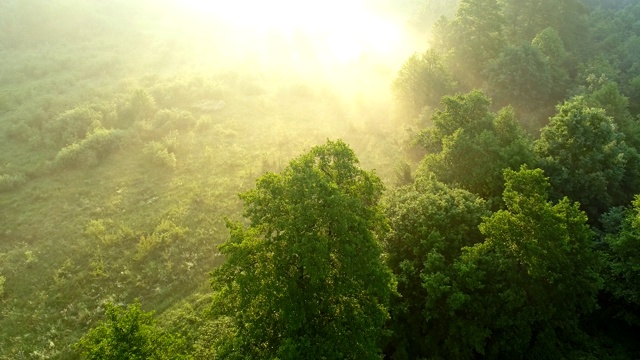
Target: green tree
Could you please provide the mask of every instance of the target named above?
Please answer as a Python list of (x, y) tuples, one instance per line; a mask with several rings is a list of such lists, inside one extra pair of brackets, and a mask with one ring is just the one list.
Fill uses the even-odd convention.
[(579, 202), (590, 218), (594, 222), (611, 207), (629, 204), (632, 195), (638, 191), (638, 155), (636, 150), (627, 146), (612, 119), (601, 109), (589, 107), (583, 97), (577, 97), (558, 106), (558, 114), (551, 119), (549, 125), (542, 129), (540, 138), (535, 143), (535, 150), (540, 166), (550, 177), (554, 196), (559, 199), (566, 195), (571, 199)]
[[(392, 309), (392, 320), (393, 340), (389, 350), (394, 359), (443, 358), (468, 358), (473, 354), (474, 344), (478, 339), (472, 333), (473, 324), (456, 312), (467, 298), (454, 264), (461, 254), (463, 248), (483, 241), (478, 229), (483, 217), (489, 215), (486, 202), (475, 195), (464, 190), (451, 188), (430, 177), (421, 177), (412, 185), (396, 190), (388, 196), (387, 214), (391, 229), (386, 238), (385, 245), (388, 256), (388, 263), (398, 280), (398, 291), (401, 297), (397, 298)], [(485, 338), (480, 335), (480, 342)]]
[(485, 218), (479, 229), (485, 237), (485, 241), (465, 250), (458, 265), (460, 278), (467, 279), (470, 299), (465, 303), (468, 316), (486, 328), (486, 344), (481, 353), (490, 358), (569, 358), (573, 348), (579, 348), (583, 335), (579, 327), (581, 317), (595, 309), (597, 293), (602, 283), (599, 273), (599, 258), (592, 249), (593, 234), (586, 222), (588, 217), (579, 209), (579, 204), (570, 202), (566, 197), (554, 205), (548, 199), (549, 184), (541, 169), (532, 170), (524, 167), (519, 171), (505, 170), (505, 189), (503, 198), (507, 208)]
[(313, 148), (309, 152), (294, 160), (280, 174), (268, 173), (257, 180), (256, 188), (240, 195), (245, 203), (245, 215), (249, 221), (248, 227), (234, 222), (227, 223), (232, 236), (219, 248), (227, 261), (211, 273), (215, 299), (212, 309), (216, 315), (231, 317), (236, 334), (229, 343), (218, 348), (220, 358), (337, 359), (373, 359), (381, 357), (380, 349), (383, 326), (388, 318), (388, 301), (395, 287), (391, 272), (383, 262), (379, 238), (387, 226), (378, 201), (384, 188), (378, 176), (360, 169), (354, 152), (342, 141), (330, 142)]
[(549, 27), (556, 29), (562, 39), (565, 39), (566, 43), (572, 47), (571, 51), (580, 49), (584, 43), (587, 30), (586, 9), (581, 0), (499, 0), (501, 5), (505, 21), (505, 34), (511, 44), (518, 45), (531, 42), (537, 34)]
[(483, 81), (482, 73), (488, 64), (489, 60), (494, 59), (500, 52), (505, 43), (503, 33), (504, 20), (497, 0), (462, 0), (454, 17), (451, 21), (439, 20), (434, 27), (434, 38), (432, 42), (433, 48), (440, 53), (446, 54), (451, 68), (455, 74), (460, 74), (461, 78), (468, 89), (481, 86)]
[(118, 360), (175, 359), (188, 359), (180, 353), (183, 343), (180, 338), (162, 331), (157, 326), (152, 313), (141, 310), (141, 304), (137, 301), (125, 308), (111, 303), (106, 303), (106, 313), (107, 319), (91, 330), (81, 338), (79, 342), (74, 345), (85, 358), (93, 360)]
[(625, 142), (636, 149), (640, 148), (640, 122), (632, 116), (629, 110), (629, 98), (622, 94), (617, 83), (613, 81), (604, 80), (600, 81), (596, 79), (590, 78), (590, 85), (584, 96), (587, 104), (591, 107), (600, 108), (604, 109), (607, 115), (611, 116), (616, 127), (624, 136)]
[(506, 47), (496, 59), (492, 60), (487, 70), (488, 82), (492, 93), (502, 105), (511, 104), (518, 110), (529, 112), (544, 106), (548, 103), (553, 85), (550, 66), (541, 51), (531, 45), (526, 44), (518, 47)]
[[(605, 289), (615, 296), (615, 298), (622, 300), (631, 305), (636, 307), (640, 307), (640, 196), (636, 195), (632, 208), (626, 211), (622, 222), (617, 232), (609, 234), (603, 238), (606, 245), (607, 263), (607, 267), (605, 273)], [(640, 325), (640, 315), (636, 314), (628, 310), (624, 317), (630, 322)]]
[(569, 55), (565, 48), (564, 43), (556, 30), (552, 28), (546, 28), (536, 35), (531, 44), (540, 51), (549, 65), (551, 85), (550, 94), (551, 100), (554, 104), (564, 99), (570, 84), (570, 78), (567, 64), (568, 64)]
[(479, 91), (474, 91), (468, 94), (442, 98), (444, 109), (436, 112), (432, 119), (434, 125), (419, 134), (418, 143), (425, 147), (428, 153), (421, 163), (419, 173), (434, 173), (438, 180), (452, 186), (460, 187), (476, 194), (488, 200), (495, 200), (494, 205), (498, 206), (503, 188), (502, 172), (506, 167), (515, 169), (524, 164), (532, 164), (533, 160), (531, 142), (518, 123), (511, 108), (506, 108), (495, 114), (490, 111), (490, 100)]
[(403, 117), (407, 119), (413, 119), (420, 115), (425, 107), (432, 109), (437, 108), (440, 103), (440, 99), (445, 95), (453, 93), (456, 86), (454, 81), (443, 63), (441, 56), (431, 49), (424, 53), (412, 55), (403, 65), (394, 81), (393, 86), (394, 94)]

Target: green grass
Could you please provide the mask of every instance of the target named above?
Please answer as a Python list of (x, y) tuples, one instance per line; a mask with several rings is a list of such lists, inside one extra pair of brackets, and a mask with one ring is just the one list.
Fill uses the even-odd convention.
[[(251, 79), (234, 79), (230, 75), (210, 78), (187, 74), (138, 81), (156, 101), (146, 114), (132, 115), (127, 109), (135, 92), (122, 92), (116, 84), (110, 88), (112, 93), (97, 99), (90, 93), (86, 99), (71, 97), (66, 105), (57, 107), (38, 124), (33, 125), (32, 142), (12, 135), (4, 123), (5, 139), (2, 143), (2, 172), (26, 173), (24, 181), (0, 193), (0, 275), (6, 278), (1, 296), (0, 329), (0, 359), (49, 358), (68, 359), (77, 356), (68, 348), (102, 317), (104, 301), (127, 302), (139, 297), (145, 309), (155, 309), (166, 325), (187, 332), (194, 331), (181, 325), (183, 310), (192, 307), (201, 308), (208, 291), (208, 272), (222, 261), (215, 246), (226, 238), (225, 217), (240, 218), (241, 206), (237, 194), (252, 187), (255, 179), (266, 171), (279, 171), (295, 156), (328, 138), (342, 138), (353, 146), (366, 169), (376, 168), (390, 184), (394, 163), (400, 158), (399, 137), (383, 112), (376, 116), (353, 107), (329, 93), (316, 92), (309, 83), (309, 91), (299, 92), (300, 83), (282, 83), (269, 78), (269, 88)], [(102, 126), (119, 129), (122, 135), (119, 146), (85, 163), (80, 160), (60, 167), (55, 158), (64, 145), (49, 141), (46, 124), (60, 114), (79, 105), (88, 106), (103, 115)], [(162, 108), (190, 115), (187, 122), (153, 120)], [(155, 153), (146, 150), (151, 142), (176, 159), (172, 167), (155, 160)], [(206, 101), (222, 101), (219, 109), (206, 108)], [(1, 121), (15, 124), (22, 120), (10, 114)], [(86, 144), (89, 134), (75, 144)]]
[[(146, 310), (155, 310), (164, 326), (184, 334), (193, 346), (199, 326), (208, 326), (200, 315), (209, 305), (208, 273), (222, 261), (215, 246), (226, 239), (225, 217), (241, 219), (242, 205), (237, 194), (253, 187), (256, 178), (265, 172), (282, 170), (292, 158), (328, 139), (342, 139), (352, 146), (365, 169), (375, 169), (387, 184), (394, 184), (396, 164), (402, 159), (402, 130), (389, 121), (389, 97), (384, 88), (374, 97), (335, 87), (335, 83), (292, 73), (233, 67), (233, 61), (200, 49), (197, 44), (177, 45), (181, 33), (173, 34), (175, 24), (164, 33), (150, 31), (162, 18), (150, 20), (156, 13), (104, 18), (129, 2), (115, 5), (87, 5), (73, 10), (86, 13), (105, 29), (74, 35), (74, 22), (88, 21), (78, 14), (56, 32), (5, 34), (0, 26), (0, 148), (0, 339), (0, 359), (72, 359), (78, 357), (69, 347), (101, 319), (105, 301), (129, 303), (138, 297)], [(71, 10), (74, 1), (59, 0), (65, 7), (49, 9), (56, 14)], [(58, 26), (55, 20), (42, 28)], [(91, 121), (82, 122), (87, 113)]]

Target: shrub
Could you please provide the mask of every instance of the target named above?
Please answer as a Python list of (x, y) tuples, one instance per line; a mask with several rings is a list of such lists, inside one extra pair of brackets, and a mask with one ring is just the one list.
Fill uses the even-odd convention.
[(19, 122), (12, 125), (8, 128), (6, 133), (9, 138), (16, 141), (25, 142), (33, 146), (40, 144), (41, 140), (41, 136), (40, 131), (36, 128), (30, 126), (24, 122)]
[(183, 111), (164, 109), (157, 112), (153, 119), (153, 124), (155, 128), (164, 132), (174, 129), (191, 129), (196, 125), (197, 121), (191, 112), (187, 111)]
[(170, 220), (164, 220), (154, 229), (153, 233), (147, 236), (141, 236), (137, 248), (136, 258), (141, 259), (155, 250), (159, 248), (167, 246), (175, 242), (184, 240), (186, 237), (187, 228), (183, 228), (178, 226)]
[(74, 143), (63, 148), (59, 151), (54, 160), (55, 165), (62, 168), (83, 167), (88, 167), (95, 166), (104, 158), (120, 146), (122, 137), (122, 132), (115, 130), (107, 130), (102, 128), (98, 128), (88, 135), (87, 138), (78, 143)]
[(20, 186), (26, 182), (26, 176), (23, 174), (2, 174), (0, 177), (0, 192), (10, 191)]
[(150, 161), (155, 164), (173, 169), (176, 167), (176, 158), (174, 153), (169, 151), (166, 145), (156, 141), (152, 141), (145, 146), (143, 151)]
[(66, 146), (80, 141), (85, 138), (88, 134), (101, 126), (102, 115), (87, 106), (81, 106), (65, 112), (60, 115), (52, 121), (46, 124), (45, 128), (48, 139), (54, 144), (60, 146)]
[(118, 112), (118, 121), (120, 126), (124, 127), (128, 127), (132, 124), (138, 121), (143, 121), (147, 119), (152, 118), (156, 111), (156, 103), (154, 98), (144, 89), (136, 89), (131, 95), (128, 101)]
[(108, 246), (113, 245), (117, 245), (128, 240), (136, 238), (137, 234), (130, 228), (124, 225), (119, 225), (110, 219), (95, 219), (88, 222), (85, 228), (85, 235), (93, 239), (97, 240), (99, 244)]

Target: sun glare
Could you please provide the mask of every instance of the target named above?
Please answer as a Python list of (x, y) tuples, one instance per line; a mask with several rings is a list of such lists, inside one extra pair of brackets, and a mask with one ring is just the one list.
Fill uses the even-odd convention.
[[(287, 0), (260, 1), (250, 0), (228, 1), (183, 0), (176, 4), (197, 17), (209, 19), (206, 21), (222, 23), (229, 27), (230, 36), (240, 34), (248, 42), (261, 49), (264, 56), (279, 56), (283, 59), (300, 59), (301, 56), (314, 57), (316, 61), (325, 63), (346, 64), (354, 62), (366, 56), (386, 58), (397, 52), (403, 38), (401, 26), (388, 19), (369, 10), (363, 1), (351, 0), (335, 0), (313, 1)], [(274, 47), (269, 45), (273, 39), (278, 39), (280, 45), (285, 44), (285, 46)]]

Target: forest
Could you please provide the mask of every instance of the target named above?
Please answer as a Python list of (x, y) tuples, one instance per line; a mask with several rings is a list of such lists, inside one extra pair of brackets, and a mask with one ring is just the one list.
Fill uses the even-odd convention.
[(640, 354), (640, 4), (630, 0), (382, 0), (303, 2), (289, 0), (224, 2), (189, 0), (6, 0), (0, 2), (0, 276), (0, 359), (638, 359)]

